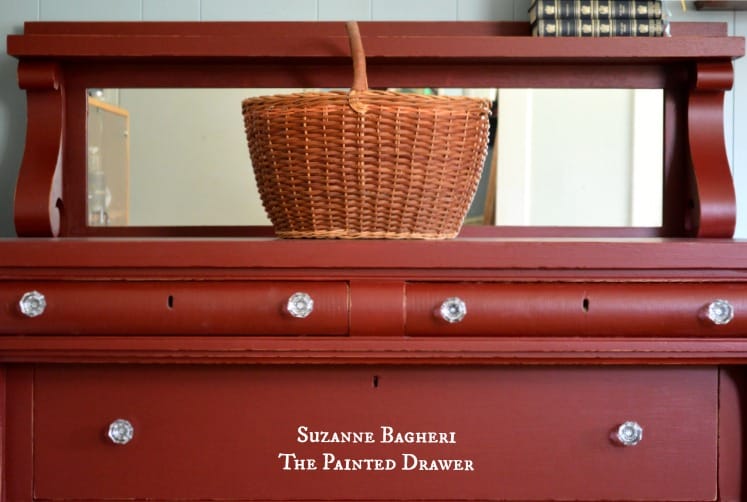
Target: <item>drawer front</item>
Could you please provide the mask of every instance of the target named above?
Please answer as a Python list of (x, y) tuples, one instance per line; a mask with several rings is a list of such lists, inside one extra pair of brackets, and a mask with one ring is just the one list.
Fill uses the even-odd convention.
[[(406, 286), (406, 333), (412, 336), (676, 336), (734, 336), (747, 334), (747, 286), (735, 284), (646, 283), (628, 284), (584, 283), (475, 284), (413, 283)], [(723, 324), (717, 324), (708, 318), (708, 307), (719, 300), (727, 302), (733, 311), (732, 319)], [(450, 322), (442, 317), (441, 306), (448, 300), (461, 300), (466, 312), (460, 320)]]
[[(120, 282), (8, 282), (0, 284), (0, 301), (5, 306), (0, 313), (0, 334), (122, 334), (145, 335), (157, 334), (336, 335), (348, 334), (348, 288), (346, 283), (302, 282), (227, 282), (204, 281), (186, 282)], [(305, 317), (295, 317), (287, 311), (288, 299), (297, 292), (306, 292), (313, 301), (313, 310)], [(43, 311), (37, 315), (25, 315), (20, 304), (27, 293), (37, 294), (26, 299), (29, 306), (38, 306), (43, 295)]]
[[(717, 370), (713, 368), (630, 368), (346, 367), (175, 367), (171, 366), (63, 367), (37, 367), (34, 388), (34, 490), (39, 499), (280, 500), (419, 500), (423, 499), (492, 500), (714, 500), (716, 496), (717, 419)], [(613, 441), (619, 424), (635, 420), (643, 429), (643, 438), (636, 446), (622, 446)], [(130, 422), (134, 432), (128, 444), (116, 444), (107, 437), (109, 425), (119, 418)]]

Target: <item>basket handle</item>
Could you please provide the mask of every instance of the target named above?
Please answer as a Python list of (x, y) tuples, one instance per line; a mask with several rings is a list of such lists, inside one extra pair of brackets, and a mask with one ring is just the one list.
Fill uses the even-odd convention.
[(351, 89), (355, 91), (366, 91), (368, 87), (366, 68), (366, 61), (360, 33), (357, 21), (348, 21), (346, 25), (350, 46), (351, 55), (353, 60), (353, 81)]

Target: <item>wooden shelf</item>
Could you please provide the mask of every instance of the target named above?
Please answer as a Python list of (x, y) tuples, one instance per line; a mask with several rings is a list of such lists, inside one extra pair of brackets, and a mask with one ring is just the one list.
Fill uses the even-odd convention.
[[(726, 25), (719, 23), (672, 23), (673, 37), (566, 37), (554, 38), (530, 36), (528, 24), (523, 22), (401, 23), (360, 23), (367, 58), (371, 60), (423, 60), (496, 61), (506, 63), (543, 61), (593, 63), (602, 61), (611, 63), (691, 60), (695, 58), (732, 59), (744, 55), (743, 38), (726, 36)], [(244, 23), (60, 23), (30, 22), (25, 24), (25, 34), (8, 36), (8, 54), (19, 58), (50, 57), (57, 59), (96, 60), (100, 59), (171, 60), (214, 58), (223, 59), (268, 59), (323, 60), (336, 59), (347, 64), (349, 56), (348, 40), (342, 23), (299, 23), (287, 22), (253, 23), (250, 29)], [(703, 35), (709, 37), (708, 43), (701, 43)]]
[(747, 3), (742, 0), (723, 1), (715, 0), (708, 0), (704, 1), (696, 1), (694, 2), (696, 10), (710, 10), (714, 11), (719, 10), (724, 10), (743, 11), (747, 10)]
[(303, 268), (318, 270), (327, 278), (349, 276), (351, 268), (359, 269), (361, 274), (370, 275), (372, 270), (386, 271), (389, 276), (402, 269), (419, 270), (446, 268), (453, 274), (495, 275), (496, 271), (527, 270), (541, 267), (552, 269), (549, 273), (596, 270), (597, 276), (622, 275), (635, 276), (652, 269), (678, 269), (680, 275), (717, 268), (728, 268), (737, 276), (747, 272), (747, 255), (740, 246), (731, 246), (731, 241), (688, 239), (642, 238), (638, 239), (610, 238), (605, 239), (585, 238), (500, 238), (478, 237), (436, 241), (412, 240), (320, 240), (257, 238), (88, 238), (0, 240), (0, 254), (3, 258), (0, 271), (30, 263), (36, 264), (28, 273), (43, 278), (47, 268), (67, 267), (95, 275), (98, 268), (118, 268), (127, 274), (138, 273), (147, 274), (148, 269), (184, 270), (193, 267), (239, 269), (255, 267), (264, 271), (251, 274), (290, 277), (299, 266), (299, 256), (304, 255)]

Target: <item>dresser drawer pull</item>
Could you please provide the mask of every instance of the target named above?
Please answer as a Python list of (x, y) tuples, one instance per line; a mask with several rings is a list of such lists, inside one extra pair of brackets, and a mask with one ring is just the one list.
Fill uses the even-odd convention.
[(31, 318), (36, 317), (42, 314), (46, 308), (46, 300), (44, 295), (37, 291), (30, 291), (23, 294), (23, 295), (19, 301), (18, 306), (21, 313), (26, 316)]
[(130, 442), (134, 436), (134, 428), (128, 420), (122, 419), (115, 419), (109, 426), (107, 434), (108, 438), (115, 444), (120, 445), (124, 445)]
[(617, 443), (623, 446), (634, 446), (640, 443), (643, 438), (643, 429), (636, 421), (626, 421), (618, 427), (613, 436), (613, 440)]
[(717, 299), (706, 306), (705, 311), (705, 317), (716, 325), (724, 325), (730, 323), (734, 317), (734, 308), (727, 300)]
[(445, 321), (451, 323), (457, 323), (463, 320), (467, 313), (467, 308), (464, 301), (457, 297), (449, 297), (441, 305), (438, 311), (438, 315)]
[(310, 295), (304, 292), (297, 292), (289, 297), (286, 307), (286, 311), (292, 316), (296, 318), (306, 318), (313, 312), (314, 306), (314, 302)]

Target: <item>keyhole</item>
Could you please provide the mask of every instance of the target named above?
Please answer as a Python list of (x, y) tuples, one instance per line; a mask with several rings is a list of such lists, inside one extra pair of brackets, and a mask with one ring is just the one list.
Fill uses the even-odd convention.
[(378, 375), (374, 375), (372, 380), (372, 384), (374, 388), (378, 388), (379, 384), (379, 377)]
[(167, 299), (167, 306), (169, 309), (173, 309), (174, 305), (174, 299), (173, 295), (169, 295)]
[(590, 302), (588, 298), (584, 298), (582, 302), (582, 307), (584, 312), (589, 312), (590, 304)]

